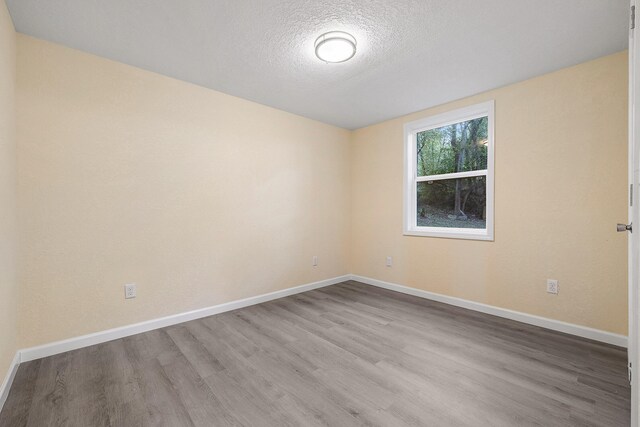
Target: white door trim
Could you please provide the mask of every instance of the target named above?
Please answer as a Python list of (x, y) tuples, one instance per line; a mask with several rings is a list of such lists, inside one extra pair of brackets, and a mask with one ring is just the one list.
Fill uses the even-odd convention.
[[(636, 63), (640, 57), (639, 49), (640, 44), (636, 42), (634, 25), (630, 25), (629, 36), (629, 91), (628, 156), (628, 184), (631, 186), (628, 191), (629, 196), (628, 211), (628, 223), (633, 224), (634, 232), (628, 234), (628, 322), (628, 357), (631, 379), (631, 427), (640, 427), (640, 416), (638, 394), (640, 367), (640, 362), (638, 352), (639, 333), (638, 322), (639, 307), (638, 284), (640, 260), (640, 201), (639, 197), (640, 151), (640, 136), (636, 131), (640, 122), (636, 105), (640, 105), (640, 75), (640, 66)], [(630, 12), (636, 8), (636, 0), (630, 0)]]

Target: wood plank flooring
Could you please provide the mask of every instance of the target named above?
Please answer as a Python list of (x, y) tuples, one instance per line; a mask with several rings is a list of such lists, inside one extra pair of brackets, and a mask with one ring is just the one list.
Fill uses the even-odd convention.
[(626, 350), (354, 282), (345, 283), (222, 314), (22, 364), (0, 417), (0, 426), (356, 426), (628, 426), (630, 391), (626, 377)]

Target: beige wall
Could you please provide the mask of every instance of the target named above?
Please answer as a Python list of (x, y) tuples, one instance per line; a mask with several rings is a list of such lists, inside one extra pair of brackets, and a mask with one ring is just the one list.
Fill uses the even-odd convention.
[(17, 272), (15, 260), (16, 242), (16, 148), (15, 125), (15, 84), (16, 58), (16, 36), (13, 25), (4, 1), (0, 0), (0, 385), (4, 379), (16, 350), (16, 329), (17, 325), (18, 285)]
[[(18, 173), (21, 291), (21, 348), (194, 309), (349, 273), (357, 274), (618, 333), (626, 333), (626, 238), (613, 232), (615, 222), (626, 219), (626, 53), (621, 53), (446, 105), (351, 132), (26, 36), (18, 35)], [(489, 99), (496, 100), (496, 242), (484, 242), (402, 236), (402, 124), (408, 121)], [(560, 294), (552, 297), (545, 292), (546, 277), (560, 280)], [(123, 284), (138, 283), (138, 299), (124, 301)], [(392, 269), (383, 266), (387, 255), (395, 257)], [(320, 267), (311, 267), (312, 254), (320, 256)]]
[[(627, 54), (623, 52), (466, 99), (358, 130), (353, 134), (352, 155), (352, 234), (351, 269), (352, 273), (470, 300), (622, 334), (627, 332), (626, 235), (615, 233), (615, 224), (626, 220), (627, 176)], [(402, 236), (403, 123), (489, 99), (495, 99), (495, 242), (487, 242)], [(546, 278), (558, 278), (560, 292), (556, 297), (546, 293)], [(394, 256), (393, 268), (385, 267), (385, 256)]]
[[(21, 308), (21, 347), (26, 347), (256, 295), (348, 273), (350, 150), (348, 131), (33, 38), (18, 35), (18, 68), (19, 208), (21, 284), (25, 295)], [(137, 282), (138, 298), (124, 301), (123, 284)], [(311, 267), (312, 255), (319, 255), (319, 267)]]

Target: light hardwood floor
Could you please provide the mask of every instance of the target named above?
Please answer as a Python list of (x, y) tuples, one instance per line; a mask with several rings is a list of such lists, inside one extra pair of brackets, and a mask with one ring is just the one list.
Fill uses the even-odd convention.
[(354, 282), (346, 283), (22, 364), (0, 418), (0, 426), (280, 426), (398, 426), (405, 425), (436, 426), (628, 426), (630, 392), (626, 376), (626, 353), (623, 349)]

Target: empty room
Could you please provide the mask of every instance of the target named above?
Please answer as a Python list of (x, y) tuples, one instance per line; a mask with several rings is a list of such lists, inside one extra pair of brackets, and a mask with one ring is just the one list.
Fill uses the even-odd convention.
[(187, 426), (640, 426), (640, 291), (640, 139), (640, 42), (636, 40), (636, 0), (317, 0), (0, 0), (0, 427)]

